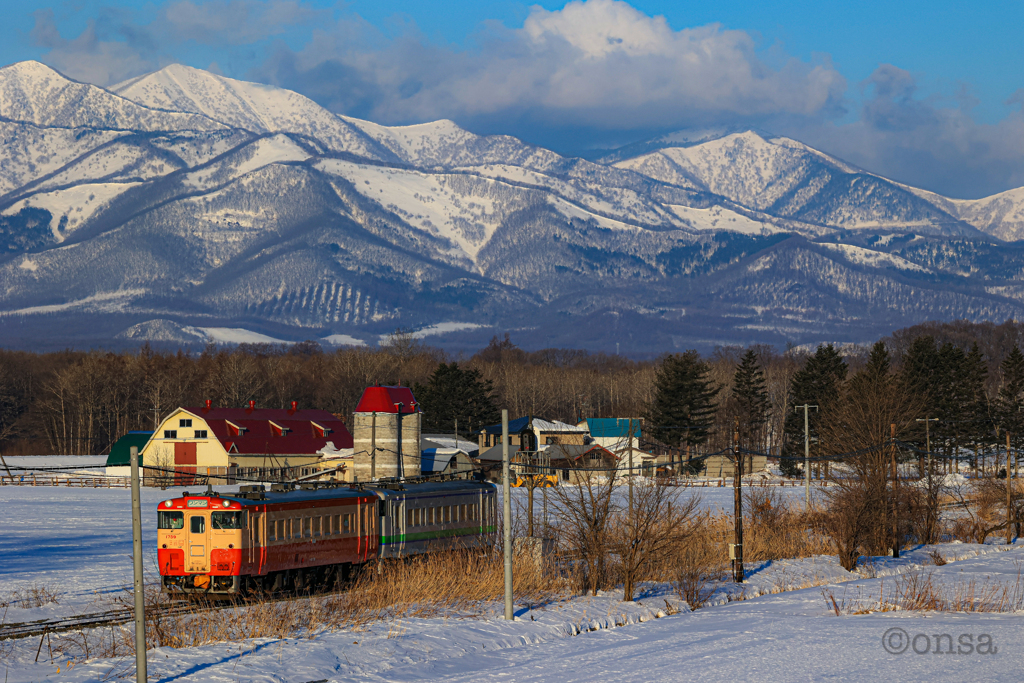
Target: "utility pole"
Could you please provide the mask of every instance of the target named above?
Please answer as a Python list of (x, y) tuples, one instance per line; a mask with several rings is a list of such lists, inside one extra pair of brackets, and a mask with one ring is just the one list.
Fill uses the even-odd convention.
[(144, 594), (142, 552), (141, 508), (140, 499), (139, 466), (139, 456), (137, 447), (130, 447), (132, 521), (133, 553), (135, 642), (136, 654), (136, 683), (144, 683), (148, 681), (147, 671)]
[(629, 508), (629, 514), (630, 524), (632, 524), (633, 514), (633, 457), (633, 452), (631, 434), (632, 420), (630, 420), (628, 424), (627, 442), (628, 446), (628, 462)]
[(1011, 460), (1011, 434), (1007, 429), (1006, 436), (1006, 494), (1007, 516), (1006, 539), (1007, 546), (1012, 543), (1013, 533), (1011, 522), (1013, 517), (1012, 497)]
[(939, 418), (920, 418), (915, 420), (918, 422), (924, 422), (926, 430), (926, 458), (927, 478), (928, 490), (932, 491), (932, 465), (931, 456), (929, 423), (933, 421), (939, 421)]
[(742, 489), (741, 462), (739, 444), (739, 419), (738, 416), (735, 420), (734, 445), (733, 451), (734, 457), (734, 548), (733, 559), (734, 581), (741, 584), (744, 580), (743, 551)]
[(893, 475), (893, 494), (892, 513), (893, 515), (892, 528), (893, 537), (892, 558), (899, 558), (900, 554), (898, 532), (897, 508), (899, 491), (899, 480), (896, 456), (896, 445), (895, 441), (896, 433), (896, 426), (893, 422), (891, 425), (891, 464)]
[(375, 464), (376, 456), (376, 411), (373, 411), (371, 418), (371, 481), (376, 481), (376, 476)]
[[(928, 504), (929, 523), (928, 527), (931, 531), (935, 516), (935, 502), (934, 491), (932, 483), (932, 455), (930, 445), (930, 422), (935, 421), (939, 421), (938, 418), (929, 418), (927, 417), (923, 419), (919, 418), (915, 422), (924, 422), (926, 431), (926, 456), (927, 488), (928, 492), (927, 496)], [(933, 540), (930, 536), (928, 542)]]
[(399, 402), (394, 404), (397, 410), (397, 478), (402, 481), (405, 477), (403, 455), (402, 430), (402, 409), (405, 403)]
[(513, 589), (511, 520), (509, 446), (508, 423), (508, 409), (502, 409), (502, 447), (503, 489), (503, 543), (504, 565), (504, 614), (505, 620), (514, 620), (512, 595)]
[(810, 494), (810, 474), (809, 451), (809, 409), (813, 408), (818, 412), (818, 405), (805, 404), (801, 406), (795, 406), (795, 408), (804, 410), (805, 423), (804, 427), (805, 435), (805, 509), (810, 512), (811, 499)]

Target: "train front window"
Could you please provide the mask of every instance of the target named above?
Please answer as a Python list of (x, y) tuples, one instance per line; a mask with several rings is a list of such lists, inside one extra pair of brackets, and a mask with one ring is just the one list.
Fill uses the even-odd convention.
[(184, 516), (183, 512), (177, 511), (158, 511), (158, 529), (163, 529), (176, 530), (183, 529), (184, 525)]
[(242, 529), (242, 511), (214, 511), (212, 514), (211, 525), (214, 530), (235, 530)]
[(190, 529), (191, 533), (196, 533), (196, 534), (205, 532), (205, 517), (198, 515), (190, 517)]

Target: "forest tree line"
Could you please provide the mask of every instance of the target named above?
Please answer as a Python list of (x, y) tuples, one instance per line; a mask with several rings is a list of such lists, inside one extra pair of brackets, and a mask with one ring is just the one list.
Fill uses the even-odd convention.
[(286, 408), (295, 400), (303, 408), (320, 408), (348, 420), (365, 387), (377, 384), (412, 386), (424, 411), (424, 432), (459, 432), (466, 435), (497, 420), (499, 408), (508, 408), (511, 418), (528, 415), (574, 423), (583, 417), (645, 417), (645, 433), (656, 442), (701, 454), (729, 447), (738, 426), (744, 448), (782, 456), (793, 472), (802, 465), (804, 443), (803, 404), (818, 406), (808, 414), (815, 456), (841, 452), (860, 437), (835, 428), (846, 419), (864, 373), (886, 373), (900, 399), (899, 413), (900, 439), (924, 445), (924, 418), (931, 418), (932, 450), (949, 454), (994, 447), (996, 426), (1024, 441), (1024, 324), (1014, 323), (929, 323), (902, 329), (868, 347), (777, 350), (769, 346), (723, 347), (705, 355), (686, 350), (649, 361), (569, 349), (523, 350), (506, 334), (473, 355), (453, 357), (399, 330), (378, 347), (325, 350), (313, 341), (290, 345), (246, 345), (168, 352), (145, 346), (133, 352), (71, 351), (41, 354), (0, 349), (0, 449), (7, 454), (103, 454), (127, 430), (152, 430), (156, 421), (178, 406), (197, 406), (210, 399), (217, 406), (241, 407), (254, 400), (259, 407)]

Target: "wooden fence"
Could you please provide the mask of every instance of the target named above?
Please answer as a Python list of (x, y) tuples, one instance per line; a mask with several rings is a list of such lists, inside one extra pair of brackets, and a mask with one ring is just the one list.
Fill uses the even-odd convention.
[(95, 477), (73, 476), (61, 476), (37, 474), (25, 474), (12, 476), (0, 475), (0, 486), (14, 485), (19, 486), (60, 486), (90, 488), (127, 488), (131, 485), (128, 477)]

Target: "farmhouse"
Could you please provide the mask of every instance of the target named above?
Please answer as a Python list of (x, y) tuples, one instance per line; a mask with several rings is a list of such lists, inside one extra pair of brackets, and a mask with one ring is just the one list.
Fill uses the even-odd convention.
[[(509, 422), (509, 444), (517, 446), (521, 446), (522, 450), (534, 451), (546, 445), (561, 444), (571, 444), (584, 445), (588, 436), (587, 426), (572, 425), (558, 421), (550, 421), (530, 416), (524, 416)], [(486, 426), (478, 432), (479, 438), (479, 447), (482, 454), (485, 449), (501, 444), (502, 424), (498, 424)]]
[(164, 418), (142, 451), (142, 461), (146, 468), (145, 477), (149, 485), (160, 485), (190, 483), (195, 475), (211, 476), (213, 483), (233, 483), (237, 480), (286, 479), (307, 476), (320, 469), (321, 453), (353, 448), (353, 439), (344, 423), (329, 412), (321, 410), (299, 410), (294, 401), (289, 409), (258, 409), (251, 400), (247, 408), (214, 408), (208, 400), (202, 408), (177, 408)]

